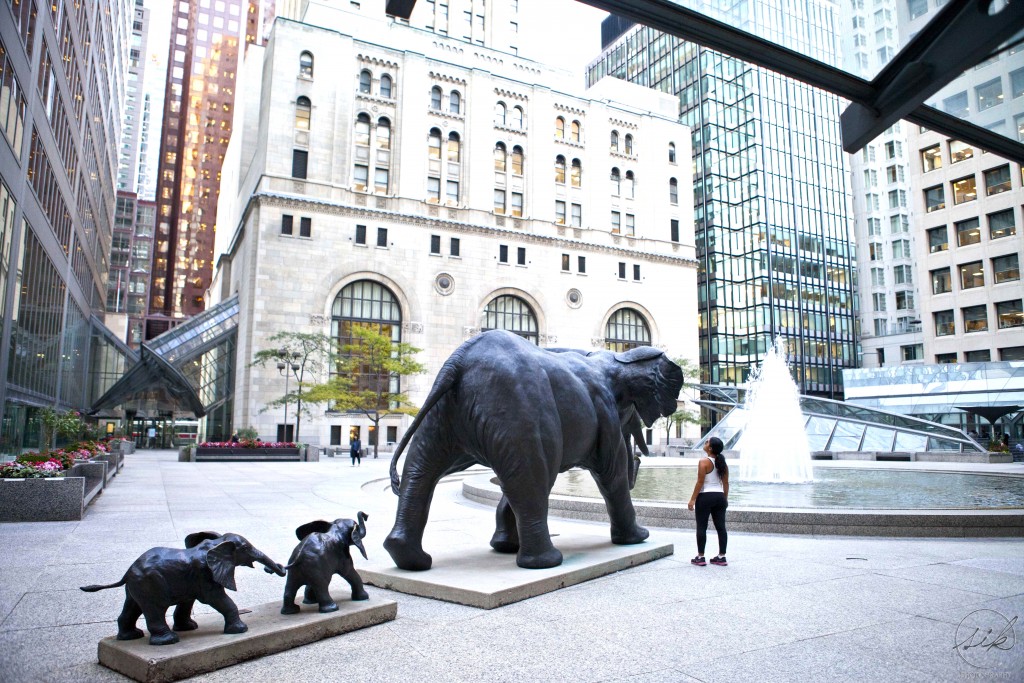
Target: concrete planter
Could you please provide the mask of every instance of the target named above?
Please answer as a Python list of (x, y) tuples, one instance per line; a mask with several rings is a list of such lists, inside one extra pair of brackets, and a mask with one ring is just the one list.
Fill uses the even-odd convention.
[(38, 479), (0, 479), (0, 522), (69, 521), (81, 521), (86, 504), (86, 478), (82, 476), (66, 476), (65, 477)]
[(250, 461), (302, 461), (305, 455), (304, 448), (226, 448), (222, 447), (212, 448), (196, 447), (194, 451), (194, 461), (199, 462)]

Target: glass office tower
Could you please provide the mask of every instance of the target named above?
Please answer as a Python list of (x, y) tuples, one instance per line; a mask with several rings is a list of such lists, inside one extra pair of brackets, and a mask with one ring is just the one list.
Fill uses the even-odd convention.
[[(610, 16), (603, 28), (603, 53), (588, 69), (588, 84), (608, 75), (679, 95), (681, 121), (692, 128), (696, 247), (699, 261), (700, 362), (706, 383), (742, 384), (777, 335), (786, 338), (796, 381), (804, 394), (842, 398), (842, 368), (858, 366), (854, 246), (851, 242), (846, 159), (841, 147), (839, 98), (815, 88), (678, 38)], [(767, 17), (767, 8), (756, 4), (731, 7), (716, 17), (832, 65), (839, 61), (838, 5), (833, 2), (786, 0)]]

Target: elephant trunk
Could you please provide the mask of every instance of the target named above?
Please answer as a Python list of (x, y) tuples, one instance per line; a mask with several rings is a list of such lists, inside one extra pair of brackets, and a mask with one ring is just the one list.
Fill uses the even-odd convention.
[(254, 549), (254, 560), (264, 565), (264, 572), (269, 573), (276, 574), (283, 577), (286, 576), (285, 568), (271, 559), (262, 552)]
[(363, 545), (362, 540), (366, 535), (365, 521), (369, 516), (360, 510), (357, 514), (357, 520), (351, 531), (351, 543), (358, 548), (365, 559), (369, 559)]

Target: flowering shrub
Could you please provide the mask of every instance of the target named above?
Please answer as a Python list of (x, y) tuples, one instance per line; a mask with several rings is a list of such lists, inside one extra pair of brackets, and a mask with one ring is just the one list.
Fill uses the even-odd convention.
[(204, 442), (199, 444), (199, 448), (297, 448), (298, 444), (294, 442), (264, 442), (257, 439), (241, 439), (236, 442)]
[(53, 459), (40, 462), (13, 462), (7, 463), (0, 467), (0, 478), (39, 478), (62, 477), (64, 474), (64, 468), (60, 461)]

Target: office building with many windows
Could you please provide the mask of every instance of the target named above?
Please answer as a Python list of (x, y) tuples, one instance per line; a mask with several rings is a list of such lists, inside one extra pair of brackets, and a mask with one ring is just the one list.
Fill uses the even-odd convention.
[[(537, 345), (621, 351), (641, 344), (657, 345), (673, 357), (696, 357), (696, 262), (693, 248), (689, 131), (677, 121), (676, 98), (610, 79), (585, 92), (571, 84), (570, 74), (509, 54), (326, 3), (309, 3), (296, 20), (278, 18), (267, 47), (251, 47), (240, 74), (233, 135), (225, 160), (218, 223), (218, 263), (210, 300), (239, 302), (233, 424), (254, 426), (265, 439), (291, 433), (282, 411), (264, 407), (285, 393), (285, 380), (276, 369), (250, 365), (257, 350), (276, 348), (270, 338), (279, 331), (320, 332), (347, 343), (354, 325), (371, 325), (422, 350), (416, 357), (428, 367), (425, 375), (391, 379), (418, 406), (428, 394), (431, 379), (455, 347), (485, 329), (507, 329)], [(365, 416), (334, 412), (321, 405), (311, 420), (303, 417), (300, 440), (326, 446), (344, 445), (357, 433), (369, 444), (378, 441)], [(396, 413), (383, 421), (378, 443), (397, 441), (410, 419)]]
[[(776, 336), (785, 337), (795, 377), (802, 393), (839, 398), (842, 394), (841, 368), (857, 366), (857, 306), (854, 249), (851, 241), (846, 159), (840, 140), (838, 98), (794, 80), (669, 35), (611, 17), (605, 23), (603, 54), (589, 66), (589, 83), (610, 76), (678, 96), (681, 121), (693, 131), (694, 215), (699, 274), (700, 358), (705, 383), (737, 384), (744, 383)], [(835, 2), (781, 2), (776, 21), (767, 21), (756, 4), (702, 9), (705, 13), (832, 65), (839, 59), (839, 11)]]
[(0, 371), (0, 400), (3, 404), (0, 450), (8, 454), (39, 445), (41, 407), (84, 410), (123, 373), (131, 353), (103, 324), (115, 202), (116, 179), (132, 13), (130, 0), (99, 4), (54, 0), (10, 0), (0, 4), (0, 186)]

